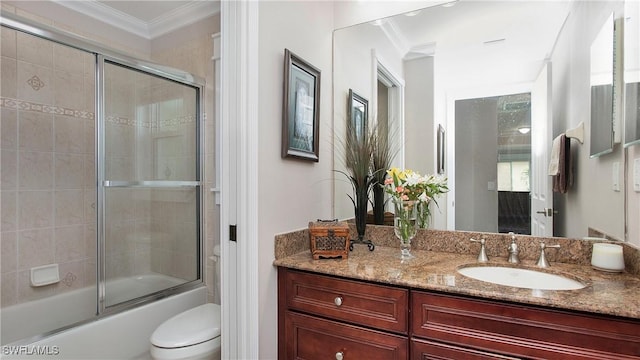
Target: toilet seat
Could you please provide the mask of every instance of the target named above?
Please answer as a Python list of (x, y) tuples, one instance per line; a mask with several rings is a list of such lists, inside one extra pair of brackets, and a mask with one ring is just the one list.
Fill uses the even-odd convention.
[(150, 348), (150, 355), (153, 360), (220, 360), (221, 337), (219, 336), (211, 340), (195, 345), (178, 348), (162, 348), (152, 345)]
[(156, 347), (168, 349), (182, 348), (207, 342), (220, 336), (221, 332), (220, 327), (220, 306), (216, 304), (207, 303), (178, 314), (162, 323), (152, 334), (150, 340), (152, 345)]

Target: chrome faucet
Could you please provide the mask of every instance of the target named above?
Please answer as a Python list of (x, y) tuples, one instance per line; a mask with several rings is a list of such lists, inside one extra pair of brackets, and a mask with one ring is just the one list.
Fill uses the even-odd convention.
[(515, 241), (516, 237), (514, 233), (509, 231), (509, 235), (511, 236), (511, 243), (508, 248), (508, 262), (517, 264), (520, 262), (518, 254), (519, 254), (518, 246)]
[(477, 259), (478, 262), (488, 262), (489, 260), (486, 253), (485, 243), (485, 239), (475, 240), (477, 239), (470, 238), (470, 241), (473, 242), (479, 242), (481, 245), (480, 252)]
[(560, 248), (560, 245), (546, 245), (543, 241), (540, 245), (541, 251), (540, 256), (537, 262), (537, 266), (542, 268), (546, 268), (550, 266), (550, 265), (546, 258), (545, 253), (545, 249), (548, 248)]

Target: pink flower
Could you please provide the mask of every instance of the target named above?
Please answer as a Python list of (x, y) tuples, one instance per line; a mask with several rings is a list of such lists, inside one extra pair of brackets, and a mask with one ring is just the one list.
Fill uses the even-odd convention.
[(404, 187), (400, 186), (396, 187), (396, 192), (401, 193), (405, 192), (404, 191)]
[(391, 178), (386, 178), (384, 182), (385, 185), (389, 185), (393, 183), (393, 179)]

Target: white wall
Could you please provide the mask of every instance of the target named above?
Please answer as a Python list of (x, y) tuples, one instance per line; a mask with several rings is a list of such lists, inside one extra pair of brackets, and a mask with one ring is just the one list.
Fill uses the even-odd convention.
[[(260, 359), (277, 359), (277, 270), (272, 264), (274, 258), (274, 235), (306, 227), (308, 222), (320, 218), (330, 218), (332, 210), (332, 103), (332, 56), (333, 4), (329, 2), (259, 2), (259, 112), (260, 116), (259, 135), (259, 210), (259, 265), (259, 349)], [(283, 63), (285, 47), (294, 53), (321, 70), (320, 135), (319, 163), (283, 159), (280, 155), (282, 116)]]
[(620, 145), (616, 145), (613, 152), (594, 159), (589, 158), (590, 140), (590, 46), (608, 15), (613, 11), (620, 16), (622, 5), (622, 1), (595, 2), (575, 2), (570, 16), (561, 34), (551, 59), (552, 67), (554, 136), (576, 126), (579, 122), (584, 121), (585, 127), (585, 140), (583, 146), (572, 139), (572, 158), (574, 170), (574, 184), (567, 194), (554, 194), (554, 209), (559, 212), (554, 225), (554, 235), (565, 236), (569, 234), (573, 237), (587, 236), (589, 226), (619, 239), (624, 239), (624, 203), (625, 191), (612, 191), (612, 169), (614, 161), (620, 163), (619, 177), (622, 184), (623, 176), (624, 152)]
[(431, 174), (436, 173), (435, 164), (435, 148), (436, 138), (434, 134), (434, 57), (423, 57), (404, 62), (405, 80), (405, 130), (405, 166), (422, 174)]

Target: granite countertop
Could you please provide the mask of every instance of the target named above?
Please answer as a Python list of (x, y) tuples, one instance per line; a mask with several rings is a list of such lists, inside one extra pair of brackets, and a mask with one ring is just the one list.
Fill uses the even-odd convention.
[[(411, 250), (415, 258), (404, 262), (400, 260), (398, 248), (377, 246), (373, 252), (368, 251), (366, 245), (354, 245), (354, 250), (350, 252), (348, 259), (329, 259), (313, 260), (309, 249), (274, 260), (274, 265), (324, 274), (420, 289), (467, 295), (477, 297), (563, 309), (640, 319), (640, 277), (627, 272), (619, 273), (609, 273), (593, 269), (590, 265), (552, 262), (548, 269), (542, 270), (576, 279), (587, 285), (584, 289), (559, 291), (549, 290), (536, 290), (497, 285), (468, 278), (458, 273), (457, 269), (462, 266), (478, 264), (474, 255), (423, 250)], [(513, 266), (503, 258), (493, 257), (487, 265)], [(541, 270), (530, 260), (523, 260), (519, 267)]]

